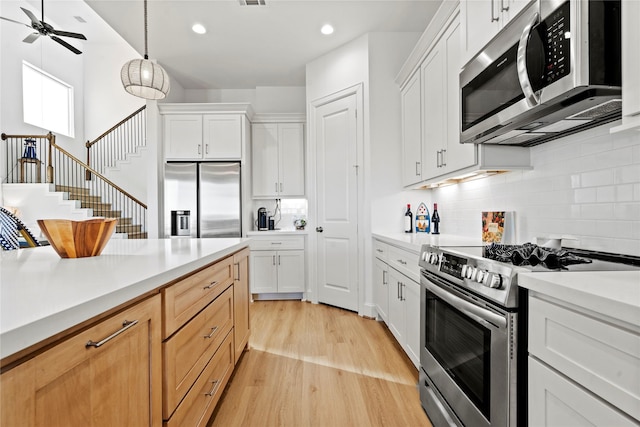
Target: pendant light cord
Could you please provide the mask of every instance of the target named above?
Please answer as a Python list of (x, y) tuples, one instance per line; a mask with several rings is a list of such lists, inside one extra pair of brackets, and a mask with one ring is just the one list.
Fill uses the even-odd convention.
[(145, 50), (144, 59), (148, 59), (148, 51), (147, 32), (148, 28), (147, 21), (147, 0), (144, 0), (144, 41), (145, 45), (144, 48)]

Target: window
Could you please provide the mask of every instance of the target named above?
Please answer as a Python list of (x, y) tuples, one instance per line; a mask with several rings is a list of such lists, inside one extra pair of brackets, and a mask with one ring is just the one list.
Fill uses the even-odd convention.
[(74, 136), (74, 122), (73, 87), (38, 68), (28, 63), (23, 61), (23, 118), (25, 123), (31, 124), (52, 132), (72, 137)]

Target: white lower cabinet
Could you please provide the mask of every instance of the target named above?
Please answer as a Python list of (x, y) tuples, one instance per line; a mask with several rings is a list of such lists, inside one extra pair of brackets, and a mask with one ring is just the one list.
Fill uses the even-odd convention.
[(530, 426), (640, 426), (640, 335), (637, 325), (631, 325), (608, 318), (600, 318), (596, 313), (584, 311), (579, 307), (530, 292), (529, 299), (528, 389), (529, 401), (528, 414)]
[(373, 302), (379, 317), (386, 323), (389, 329), (415, 366), (419, 368), (420, 338), (420, 284), (407, 275), (419, 277), (418, 255), (401, 248), (374, 239), (373, 244), (374, 257), (373, 262)]
[(388, 289), (389, 293), (388, 297), (389, 301), (388, 326), (398, 342), (402, 347), (415, 366), (419, 368), (419, 347), (420, 299), (420, 285), (411, 279), (390, 267), (388, 275), (389, 279)]
[(276, 293), (300, 293), (305, 291), (305, 244), (303, 236), (280, 237), (252, 238), (250, 258), (250, 273), (251, 293), (255, 294)]

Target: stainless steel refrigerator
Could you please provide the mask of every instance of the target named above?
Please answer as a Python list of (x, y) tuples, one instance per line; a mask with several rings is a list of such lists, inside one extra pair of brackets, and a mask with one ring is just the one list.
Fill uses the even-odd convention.
[[(165, 222), (165, 237), (172, 237), (172, 211), (176, 212), (185, 213), (189, 220), (190, 236), (206, 238), (217, 237), (241, 237), (241, 200), (240, 163), (225, 163), (197, 162), (189, 163), (177, 162), (165, 164), (164, 187)], [(178, 235), (174, 226), (174, 235)], [(180, 218), (184, 221), (185, 215)]]

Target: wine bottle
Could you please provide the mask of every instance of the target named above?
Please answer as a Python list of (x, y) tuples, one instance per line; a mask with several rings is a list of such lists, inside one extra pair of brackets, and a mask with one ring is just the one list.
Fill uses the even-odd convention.
[(440, 234), (439, 231), (439, 225), (440, 219), (437, 208), (437, 203), (434, 203), (434, 208), (432, 213), (431, 222), (433, 226), (433, 230), (432, 234)]
[(413, 215), (410, 209), (410, 204), (407, 204), (407, 209), (405, 215), (405, 224), (404, 228), (406, 233), (412, 233), (413, 231)]

